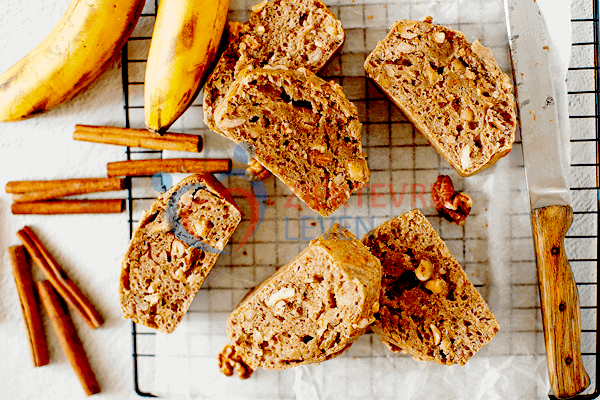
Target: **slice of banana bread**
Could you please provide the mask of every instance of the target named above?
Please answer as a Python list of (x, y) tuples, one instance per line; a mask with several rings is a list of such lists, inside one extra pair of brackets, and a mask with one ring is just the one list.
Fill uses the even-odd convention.
[(364, 62), (365, 71), (405, 114), (430, 143), (451, 165), (462, 176), (469, 176), (489, 167), (511, 151), (516, 125), (515, 105), (510, 78), (501, 71), (490, 49), (481, 45), (479, 41), (470, 44), (461, 32), (424, 22), (402, 20), (395, 23), (384, 40), (380, 42)]
[(256, 69), (240, 73), (215, 113), (215, 122), (218, 128), (238, 143), (246, 143), (252, 146), (256, 160), (285, 183), (293, 192), (311, 208), (325, 217), (345, 203), (353, 192), (368, 182), (370, 173), (362, 148), (362, 129), (357, 109), (345, 96), (340, 86), (333, 82), (327, 82), (306, 69), (288, 70), (277, 65), (268, 69)]
[(268, 65), (283, 65), (290, 68), (304, 67), (314, 72), (318, 72), (341, 46), (345, 37), (342, 25), (320, 0), (276, 0), (270, 3), (265, 0), (254, 7), (248, 23), (243, 24), (239, 32), (232, 32), (232, 41), (217, 63), (204, 88), (203, 106), (205, 122), (209, 128), (220, 133), (214, 122), (214, 111), (235, 79), (237, 74), (246, 67), (259, 68)]
[(357, 339), (373, 321), (373, 315), (377, 311), (382, 271), (380, 263), (352, 233), (336, 223), (292, 260), (247, 295), (227, 319), (227, 335), (235, 350), (235, 354), (243, 359), (244, 364), (252, 370), (260, 366), (266, 369), (284, 369), (310, 363), (317, 363), (337, 356)]
[(168, 191), (160, 195), (149, 210), (143, 212), (123, 261), (120, 282), (120, 303), (124, 317), (166, 333), (173, 333), (218, 257), (241, 220), (241, 214), (233, 199), (222, 185), (211, 174), (196, 174), (183, 180)]
[(482, 297), (470, 281), (467, 275), (422, 213), (416, 209), (399, 216), (379, 226), (364, 237), (363, 242), (382, 263), (383, 273), (380, 306), (373, 329), (393, 352), (405, 351), (420, 360), (431, 361), (447, 365), (458, 363), (463, 365), (499, 331), (499, 324)]

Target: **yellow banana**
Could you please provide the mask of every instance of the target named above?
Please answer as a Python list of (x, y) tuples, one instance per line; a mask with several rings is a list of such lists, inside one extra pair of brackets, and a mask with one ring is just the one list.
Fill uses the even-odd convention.
[(72, 0), (67, 10), (55, 27), (43, 41), (27, 55), (0, 76), (0, 121), (17, 121), (48, 110), (70, 99), (80, 92), (99, 76), (110, 64), (130, 36), (141, 14), (145, 0)]
[(200, 90), (217, 51), (224, 28), (230, 0), (160, 0), (149, 52), (145, 76), (145, 124), (149, 130), (163, 134), (192, 103)]

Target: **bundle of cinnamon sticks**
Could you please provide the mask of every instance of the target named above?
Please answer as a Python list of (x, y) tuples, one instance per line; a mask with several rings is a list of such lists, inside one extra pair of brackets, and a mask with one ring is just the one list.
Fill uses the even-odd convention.
[[(43, 181), (14, 181), (7, 184), (5, 190), (13, 195), (12, 214), (65, 214), (88, 213), (120, 213), (125, 209), (124, 199), (92, 200), (65, 200), (60, 198), (69, 196), (109, 191), (117, 191), (125, 189), (126, 179), (121, 177), (138, 176), (151, 176), (159, 172), (178, 173), (206, 173), (229, 172), (231, 168), (231, 159), (217, 159), (176, 158), (172, 159), (153, 159), (112, 162), (107, 164), (107, 178), (91, 178)], [(167, 133), (161, 136), (146, 130), (103, 126), (76, 125), (73, 138), (77, 140), (108, 144), (163, 150), (198, 152), (202, 150), (202, 136), (177, 133)]]
[(63, 197), (76, 195), (110, 191), (117, 191), (125, 189), (126, 182), (124, 178), (81, 178), (77, 179), (41, 181), (16, 181), (8, 182), (5, 188), (5, 192), (13, 194), (13, 203), (11, 209), (13, 214), (64, 214), (87, 213), (121, 213), (124, 209), (124, 199), (78, 200), (55, 200)]
[[(104, 322), (102, 318), (90, 302), (68, 276), (30, 227), (26, 226), (16, 233), (23, 245), (10, 247), (9, 254), (29, 340), (34, 366), (41, 366), (49, 364), (48, 348), (41, 320), (36, 293), (36, 286), (40, 301), (44, 306), (61, 345), (87, 396), (101, 392), (100, 388), (88, 360), (87, 356), (71, 319), (66, 309), (65, 302), (69, 304), (84, 320), (93, 330), (98, 327)], [(26, 254), (35, 262), (42, 271), (47, 279), (34, 284), (31, 271)]]

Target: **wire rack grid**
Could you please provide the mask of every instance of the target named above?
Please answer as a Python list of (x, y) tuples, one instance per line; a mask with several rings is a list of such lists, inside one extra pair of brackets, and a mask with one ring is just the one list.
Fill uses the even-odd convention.
[[(343, 209), (341, 218), (358, 215), (364, 218), (352, 229), (360, 236), (374, 226), (398, 214), (398, 201), (404, 207), (419, 207), (424, 211), (484, 296), (493, 296), (481, 268), (487, 261), (479, 255), (481, 244), (486, 241), (476, 228), (463, 227), (455, 228), (442, 223), (427, 200), (428, 188), (422, 182), (433, 182), (438, 174), (453, 172), (404, 117), (364, 75), (362, 68), (365, 57), (385, 35), (391, 22), (398, 19), (419, 19), (424, 6), (416, 1), (331, 0), (326, 2), (332, 12), (343, 22), (347, 37), (344, 48), (319, 74), (342, 85), (347, 96), (358, 107), (363, 128), (363, 145), (369, 156), (372, 182), (388, 182), (392, 185), (369, 186), (363, 196), (351, 196), (349, 209)], [(574, 0), (572, 20), (574, 59), (567, 76), (571, 137), (571, 157), (570, 174), (575, 220), (565, 242), (581, 299), (583, 359), (593, 384), (579, 398), (596, 398), (600, 393), (597, 384), (598, 359), (597, 336), (598, 207), (600, 190), (600, 87), (599, 0)], [(319, 222), (309, 210), (303, 209), (284, 186), (274, 178), (266, 183), (269, 200), (267, 212), (261, 226), (243, 252), (222, 256), (188, 312), (204, 315), (211, 319), (223, 319), (248, 290), (268, 276), (303, 248), (316, 234)], [(511, 258), (511, 319), (534, 320), (533, 327), (511, 323), (508, 350), (512, 354), (519, 354), (519, 341), (533, 346), (542, 358), (545, 353), (536, 278), (531, 252), (525, 251), (529, 256)], [(150, 0), (144, 10), (137, 28), (122, 52), (122, 73), (126, 127), (143, 127), (143, 73), (158, 1)], [(155, 370), (155, 331), (132, 324), (134, 390), (141, 396), (153, 397)], [(202, 121), (201, 95), (172, 129), (202, 135), (204, 143), (203, 157), (231, 157), (231, 151), (224, 139), (209, 131)], [(157, 193), (151, 189), (150, 177), (132, 178), (128, 196), (128, 222), (131, 236), (140, 211), (150, 205)], [(532, 247), (528, 212), (508, 208), (507, 212), (515, 254)], [(482, 38), (485, 45), (507, 34), (502, 21), (483, 21), (481, 25), (462, 24), (456, 15), (452, 20), (438, 22)], [(348, 350), (357, 349), (350, 356), (368, 361), (376, 356), (376, 337), (366, 335)], [(244, 21), (248, 18), (251, 0), (231, 0), (229, 20)], [(169, 157), (167, 152), (127, 148), (127, 159)], [(519, 139), (514, 144), (512, 170), (523, 176)], [(492, 48), (503, 68), (510, 68), (506, 48)], [(486, 208), (475, 206), (469, 221), (483, 220)], [(526, 188), (512, 189), (515, 198), (528, 204)], [(477, 193), (478, 181), (471, 184), (464, 180), (462, 189)], [(245, 185), (244, 179), (226, 178), (225, 185)], [(399, 199), (398, 192), (405, 184), (411, 194)], [(282, 387), (292, 383), (282, 376), (275, 385)], [(249, 222), (247, 214), (237, 231), (245, 231)], [(231, 247), (241, 243), (240, 235), (233, 235)], [(236, 279), (236, 274), (243, 274), (248, 278)], [(294, 398), (288, 393), (278, 398)], [(211, 306), (196, 305), (205, 301)]]

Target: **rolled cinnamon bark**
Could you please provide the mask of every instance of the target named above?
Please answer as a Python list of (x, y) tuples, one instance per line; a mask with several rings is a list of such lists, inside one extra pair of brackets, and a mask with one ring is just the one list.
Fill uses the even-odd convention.
[(93, 329), (99, 327), (103, 322), (102, 318), (92, 305), (75, 284), (67, 275), (51, 254), (43, 245), (37, 236), (30, 227), (26, 226), (17, 232), (17, 236), (21, 241), (30, 255), (47, 278), (65, 301), (71, 305), (75, 310), (88, 324)]
[(43, 214), (47, 215), (66, 214), (80, 214), (87, 213), (91, 214), (106, 213), (121, 213), (125, 208), (125, 199), (102, 199), (100, 200), (66, 200), (46, 201), (22, 203), (13, 203), (11, 207), (12, 214)]
[(83, 179), (75, 179), (55, 181), (21, 181), (9, 182), (6, 186), (6, 192), (13, 193), (13, 202), (32, 202), (58, 198), (67, 196), (100, 192), (113, 191), (117, 191), (125, 189), (125, 178), (85, 178)]
[(118, 190), (123, 189), (124, 183), (120, 180), (104, 178), (80, 178), (76, 179), (54, 180), (19, 181), (12, 181), (7, 183), (5, 187), (6, 193), (22, 193), (47, 190), (65, 187), (66, 186), (75, 187), (79, 187), (82, 185), (88, 187), (103, 187), (107, 186), (115, 188), (111, 190)]
[(33, 361), (35, 367), (46, 365), (49, 363), (49, 358), (47, 345), (37, 301), (30, 267), (25, 254), (24, 246), (13, 246), (8, 249), (12, 266), (13, 274), (19, 296), (23, 316), (28, 335), (29, 343)]
[(203, 144), (201, 136), (178, 133), (172, 133), (168, 132), (161, 136), (144, 129), (136, 129), (100, 126), (76, 125), (73, 137), (74, 140), (86, 141), (100, 143), (126, 146), (162, 150), (171, 150), (193, 152), (201, 152)]
[(40, 294), (41, 301), (43, 303), (63, 351), (76, 374), (87, 396), (95, 394), (101, 391), (82, 344), (73, 323), (60, 299), (54, 290), (52, 285), (49, 281), (45, 280), (37, 283), (37, 287)]
[(159, 159), (133, 160), (117, 162), (112, 162), (107, 164), (107, 174), (109, 177), (120, 176), (151, 176), (159, 172), (178, 173), (206, 173), (229, 172), (231, 169), (231, 159), (201, 159), (179, 158), (177, 159)]

